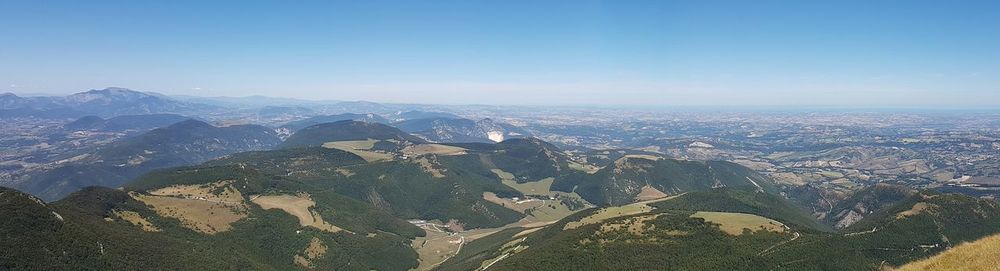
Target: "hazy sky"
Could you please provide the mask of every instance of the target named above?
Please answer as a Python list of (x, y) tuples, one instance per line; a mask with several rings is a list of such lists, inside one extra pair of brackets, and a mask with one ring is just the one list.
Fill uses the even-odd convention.
[(469, 1), (213, 1), (8, 1), (0, 1), (0, 92), (61, 94), (114, 86), (172, 94), (211, 96), (263, 95), (301, 98), (423, 103), (721, 105), (960, 106), (1000, 107), (1000, 1)]

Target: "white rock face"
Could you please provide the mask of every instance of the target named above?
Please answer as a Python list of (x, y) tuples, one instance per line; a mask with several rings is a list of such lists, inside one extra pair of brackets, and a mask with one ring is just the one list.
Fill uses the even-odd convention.
[(495, 142), (500, 142), (504, 140), (504, 135), (502, 132), (494, 131), (491, 131), (487, 132), (488, 139), (489, 139)]

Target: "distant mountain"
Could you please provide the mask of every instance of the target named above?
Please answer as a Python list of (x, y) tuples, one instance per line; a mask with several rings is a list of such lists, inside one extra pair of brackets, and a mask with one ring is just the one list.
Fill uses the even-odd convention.
[(390, 121), (376, 114), (363, 114), (345, 113), (343, 114), (331, 115), (315, 116), (300, 120), (290, 122), (282, 126), (282, 128), (286, 128), (293, 132), (309, 126), (326, 123), (330, 123), (348, 120), (375, 123), (379, 123), (386, 124)]
[(170, 97), (179, 100), (194, 103), (198, 103), (226, 107), (247, 108), (251, 108), (269, 106), (311, 106), (321, 104), (335, 103), (338, 101), (318, 101), (298, 99), (261, 96), (231, 97), (205, 97), (178, 95)]
[(53, 115), (48, 111), (61, 110), (68, 112), (79, 112), (85, 115), (77, 116), (94, 115), (102, 117), (110, 117), (124, 115), (154, 114), (161, 113), (188, 114), (216, 109), (208, 105), (178, 101), (160, 94), (148, 92), (141, 92), (123, 88), (110, 87), (104, 89), (82, 92), (62, 97), (34, 97), (24, 98), (11, 94), (3, 94), (0, 98), (0, 104), (3, 110), (20, 110), (12, 112), (6, 112), (5, 115), (14, 115), (15, 113), (19, 116), (32, 115), (46, 117)]
[(96, 116), (86, 116), (69, 123), (63, 125), (63, 129), (70, 131), (90, 130), (107, 131), (144, 131), (166, 126), (190, 119), (184, 116), (173, 114), (150, 114), (148, 115), (130, 115), (118, 116), (106, 119)]
[(41, 110), (56, 108), (61, 107), (50, 97), (21, 97), (9, 92), (0, 94), (0, 110), (6, 110), (26, 108), (31, 108)]
[(426, 141), (395, 128), (384, 124), (347, 120), (330, 123), (326, 123), (309, 126), (300, 130), (292, 135), (281, 144), (281, 148), (308, 147), (320, 146), (325, 143), (335, 141), (364, 140), (368, 139), (385, 140), (394, 140), (421, 143)]
[(446, 117), (436, 117), (434, 118), (424, 118), (407, 120), (395, 123), (394, 125), (402, 130), (419, 136), (433, 142), (457, 143), (466, 142), (499, 142), (510, 138), (529, 137), (529, 132), (515, 126), (495, 121), (489, 118), (476, 121), (467, 119)]
[(249, 125), (218, 127), (196, 120), (186, 120), (136, 136), (123, 139), (109, 144), (98, 149), (93, 153), (80, 158), (76, 161), (34, 174), (17, 187), (47, 200), (57, 199), (86, 186), (99, 185), (109, 187), (117, 187), (134, 178), (151, 170), (160, 168), (196, 164), (225, 155), (238, 152), (269, 149), (281, 142), (274, 131), (263, 126)]
[(106, 88), (99, 90), (92, 90), (67, 96), (63, 98), (61, 103), (74, 109), (105, 117), (109, 116), (166, 113), (184, 113), (192, 111), (205, 109), (209, 106), (181, 102), (156, 93), (140, 92), (123, 88)]

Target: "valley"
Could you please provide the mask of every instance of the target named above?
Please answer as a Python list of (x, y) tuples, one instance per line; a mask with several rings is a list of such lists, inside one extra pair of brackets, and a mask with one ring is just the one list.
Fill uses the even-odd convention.
[[(993, 160), (1000, 141), (998, 128), (961, 119), (938, 125), (939, 119), (890, 118), (893, 123), (873, 122), (867, 114), (839, 116), (834, 124), (824, 115), (745, 115), (630, 112), (572, 119), (579, 111), (533, 113), (524, 109), (486, 110), (457, 106), (343, 105), (262, 109), (252, 119), (223, 107), (183, 105), (215, 112), (190, 118), (176, 115), (138, 115), (90, 117), (0, 117), (19, 135), (0, 142), (12, 148), (2, 153), (3, 184), (24, 190), (2, 190), (2, 214), (15, 218), (0, 228), (23, 238), (6, 239), (2, 244), (36, 252), (35, 256), (3, 259), (6, 268), (63, 269), (61, 263), (114, 268), (177, 267), (212, 260), (201, 267), (241, 266), (261, 270), (315, 269), (442, 270), (607, 269), (819, 269), (866, 270), (948, 259), (952, 248), (1000, 233), (1000, 206), (995, 202)], [(122, 239), (138, 245), (152, 241), (165, 244), (151, 249), (122, 243)], [(41, 223), (51, 228), (23, 228), (24, 223)], [(82, 238), (88, 242), (65, 246), (66, 240)]]

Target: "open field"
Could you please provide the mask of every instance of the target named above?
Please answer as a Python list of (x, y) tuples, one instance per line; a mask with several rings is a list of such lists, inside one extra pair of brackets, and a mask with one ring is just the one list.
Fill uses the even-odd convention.
[(1000, 265), (1000, 235), (994, 235), (969, 243), (964, 243), (929, 258), (909, 263), (900, 267), (896, 270), (908, 271), (929, 270), (972, 270), (977, 271), (996, 270)]
[(702, 218), (709, 222), (715, 223), (720, 225), (719, 227), (722, 231), (732, 235), (738, 235), (742, 234), (744, 229), (749, 229), (754, 231), (759, 230), (765, 230), (777, 232), (784, 232), (785, 226), (781, 223), (768, 218), (750, 214), (721, 212), (708, 212), (700, 211), (690, 216), (693, 217)]
[(625, 155), (624, 158), (634, 158), (645, 159), (655, 161), (662, 159), (662, 157), (652, 155), (642, 154), (627, 154), (629, 155)]
[(635, 199), (637, 202), (657, 199), (667, 197), (668, 195), (657, 189), (651, 186), (647, 185), (641, 188), (640, 193), (638, 193)]
[(654, 209), (647, 204), (672, 199), (684, 195), (684, 193), (676, 195), (652, 200), (645, 201), (619, 206), (606, 207), (578, 221), (569, 222), (565, 225), (564, 230), (571, 229), (586, 225), (599, 223), (606, 220), (619, 217), (637, 214), (646, 213)]
[[(175, 185), (149, 191), (149, 195), (162, 196), (167, 196), (210, 201), (230, 204), (245, 207), (244, 199), (241, 193), (230, 185), (233, 181), (219, 181), (215, 183), (191, 185)], [(215, 192), (221, 189), (221, 193), (215, 193)]]
[(585, 172), (591, 174), (592, 174), (600, 170), (600, 167), (595, 166), (593, 165), (580, 163), (572, 161), (571, 160), (568, 164), (569, 168), (572, 169)]
[(420, 262), (416, 270), (429, 270), (436, 266), (440, 263), (457, 254), (465, 241), (464, 237), (459, 234), (452, 234), (444, 231), (431, 224), (421, 226), (428, 234), (424, 237), (418, 237), (414, 239), (412, 247), (417, 252)]
[(610, 219), (618, 217), (650, 212), (654, 208), (645, 204), (636, 203), (620, 206), (616, 206), (604, 208), (591, 215), (585, 217), (578, 221), (570, 222), (565, 225), (564, 229), (572, 229), (591, 224), (595, 224)]
[(248, 216), (244, 205), (238, 205), (228, 202), (221, 202), (192, 198), (183, 198), (168, 196), (145, 195), (133, 192), (129, 194), (134, 198), (152, 207), (153, 210), (162, 216), (176, 218), (180, 220), (183, 226), (199, 232), (210, 234), (227, 231), (232, 228), (230, 224)]
[[(536, 206), (533, 208), (524, 208), (528, 210), (522, 212), (529, 215), (524, 219), (528, 223), (553, 221), (559, 220), (577, 211), (572, 210), (559, 199), (568, 198), (580, 202), (587, 202), (575, 193), (568, 193), (556, 191), (551, 191), (551, 186), (555, 178), (546, 178), (538, 181), (523, 183), (517, 183), (514, 179), (513, 175), (498, 169), (491, 170), (500, 177), (502, 183), (526, 195), (530, 195), (547, 196), (556, 200), (542, 198), (540, 203), (530, 203)], [(516, 210), (521, 207), (510, 207), (504, 206)]]
[(555, 178), (547, 178), (537, 181), (522, 183), (518, 183), (514, 180), (514, 176), (511, 174), (498, 169), (492, 169), (493, 172), (500, 176), (502, 183), (521, 192), (526, 195), (545, 195), (549, 194), (551, 185)]
[(464, 148), (439, 144), (420, 144), (416, 145), (408, 146), (402, 150), (403, 154), (411, 157), (429, 154), (444, 155), (459, 155), (466, 154), (466, 149)]
[(371, 151), (371, 148), (380, 140), (371, 139), (366, 140), (342, 141), (336, 141), (324, 143), (321, 147), (337, 149), (353, 153), (370, 162), (374, 162), (391, 160), (395, 157), (391, 154), (382, 152)]
[(279, 209), (298, 218), (300, 225), (307, 226), (330, 232), (338, 232), (343, 229), (325, 222), (319, 214), (309, 209), (316, 205), (307, 193), (295, 195), (280, 195), (258, 196), (251, 201), (259, 205), (264, 209)]
[(528, 200), (524, 200), (516, 201), (512, 199), (500, 198), (495, 193), (489, 192), (484, 192), (482, 197), (486, 200), (518, 212), (523, 213), (527, 210), (538, 207), (543, 205), (543, 201), (535, 199)]

